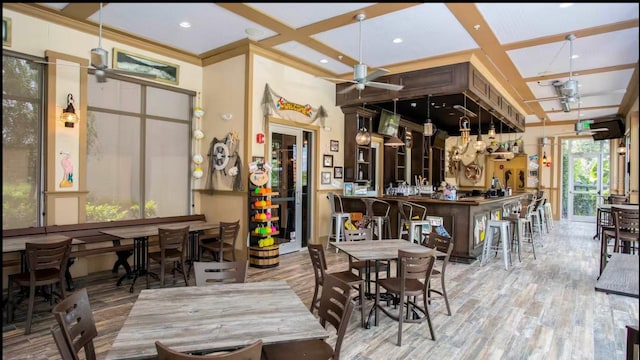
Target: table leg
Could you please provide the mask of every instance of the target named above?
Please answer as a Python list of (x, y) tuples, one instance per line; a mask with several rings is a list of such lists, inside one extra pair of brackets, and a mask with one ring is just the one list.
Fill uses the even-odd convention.
[[(133, 270), (131, 273), (133, 276), (129, 292), (133, 293), (134, 289), (135, 283), (138, 277), (143, 275), (147, 275), (147, 273), (157, 279), (159, 279), (156, 274), (148, 271), (148, 237), (142, 237), (138, 238), (134, 238), (134, 248), (133, 253), (134, 259)], [(117, 286), (120, 286), (122, 282), (125, 278), (129, 278), (129, 274), (125, 274), (117, 281)]]

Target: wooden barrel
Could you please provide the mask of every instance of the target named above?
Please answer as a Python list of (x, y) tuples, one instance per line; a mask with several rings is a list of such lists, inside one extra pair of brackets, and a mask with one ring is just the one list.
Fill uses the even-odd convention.
[(275, 245), (271, 246), (264, 247), (250, 246), (249, 249), (249, 262), (250, 266), (257, 268), (271, 268), (279, 266), (279, 245)]

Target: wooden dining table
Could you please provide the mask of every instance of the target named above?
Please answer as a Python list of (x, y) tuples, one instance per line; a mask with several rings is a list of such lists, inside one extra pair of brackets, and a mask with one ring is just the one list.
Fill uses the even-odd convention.
[[(428, 248), (433, 251), (436, 258), (444, 258), (447, 254), (438, 250), (429, 248), (414, 242), (402, 239), (384, 239), (380, 240), (365, 240), (361, 241), (331, 242), (331, 245), (348, 255), (358, 260), (371, 262), (372, 260), (375, 264), (376, 282), (378, 279), (380, 261), (386, 261), (393, 260), (398, 258), (398, 250), (409, 251), (423, 251)], [(374, 312), (372, 307), (366, 322), (366, 328), (370, 328), (370, 318)], [(371, 281), (369, 272), (365, 273), (367, 283)], [(380, 294), (383, 300), (387, 299), (384, 294)]]
[[(22, 271), (26, 271), (26, 265), (24, 253), (26, 249), (26, 243), (41, 243), (46, 244), (59, 242), (70, 239), (68, 236), (57, 234), (35, 234), (31, 235), (13, 236), (7, 238), (3, 238), (2, 243), (2, 250), (3, 254), (8, 253), (14, 253), (21, 252), (21, 267)], [(84, 244), (84, 241), (77, 239), (72, 239), (72, 245)]]
[(264, 345), (294, 341), (329, 338), (329, 333), (285, 281), (264, 281), (262, 282), (217, 284), (213, 285), (172, 288), (148, 289), (142, 290), (106, 357), (107, 360), (137, 359), (150, 359), (156, 357), (155, 341), (159, 341), (178, 352), (211, 352), (241, 348), (261, 338)]
[(158, 228), (178, 228), (188, 226), (190, 235), (189, 238), (189, 245), (187, 251), (187, 260), (190, 265), (188, 272), (189, 274), (193, 261), (196, 261), (199, 253), (198, 244), (198, 235), (205, 230), (219, 230), (219, 223), (201, 221), (189, 221), (183, 222), (141, 225), (121, 227), (99, 230), (103, 233), (123, 239), (133, 239), (134, 243), (133, 254), (134, 261), (132, 273), (123, 275), (118, 281), (116, 285), (120, 286), (125, 279), (132, 275), (133, 277), (130, 288), (130, 292), (133, 292), (135, 283), (138, 277), (144, 275), (148, 272), (148, 263), (149, 237), (158, 235)]

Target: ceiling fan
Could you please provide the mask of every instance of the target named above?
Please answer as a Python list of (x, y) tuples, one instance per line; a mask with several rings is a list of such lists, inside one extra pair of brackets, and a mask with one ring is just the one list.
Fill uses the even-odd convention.
[(597, 132), (604, 131), (609, 131), (605, 128), (598, 128), (592, 129), (591, 126), (594, 122), (594, 120), (586, 120), (580, 119), (581, 115), (580, 108), (580, 103), (578, 103), (578, 121), (574, 125), (574, 132), (570, 132), (560, 133), (556, 135), (592, 135)]
[[(368, 74), (368, 70), (367, 65), (362, 62), (362, 23), (366, 17), (365, 14), (358, 14), (354, 18), (359, 21), (359, 63), (354, 66), (354, 79), (346, 81), (353, 84), (338, 92), (338, 94), (344, 94), (355, 89), (362, 91), (366, 86), (396, 91), (400, 90), (405, 86), (379, 82), (374, 82), (373, 80), (388, 73), (389, 71), (383, 68), (379, 68)], [(345, 81), (344, 79), (321, 77), (324, 79), (343, 82)]]
[[(102, 7), (103, 3), (100, 3), (99, 18), (99, 26), (98, 47), (94, 48), (90, 50), (90, 66), (85, 68), (94, 69), (94, 73), (98, 82), (106, 82), (107, 73), (126, 75), (155, 79), (156, 75), (136, 72), (118, 69), (108, 68), (108, 51), (102, 48), (101, 44), (102, 40)], [(47, 62), (40, 62), (38, 63), (51, 64), (65, 65), (67, 64), (62, 64)], [(74, 64), (69, 64), (69, 66), (75, 66), (86, 67)]]
[(570, 104), (575, 103), (579, 98), (578, 86), (579, 87), (578, 81), (572, 78), (573, 43), (576, 37), (573, 33), (566, 36), (566, 39), (570, 44), (569, 69), (569, 79), (563, 82), (559, 80), (554, 81), (549, 85), (553, 86), (557, 96), (523, 101), (526, 103), (554, 100), (560, 100), (561, 106), (564, 112), (570, 112), (571, 108)]

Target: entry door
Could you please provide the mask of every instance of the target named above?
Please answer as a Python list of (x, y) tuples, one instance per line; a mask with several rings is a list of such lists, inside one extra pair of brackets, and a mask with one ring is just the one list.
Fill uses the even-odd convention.
[(597, 153), (570, 153), (569, 158), (568, 181), (569, 179), (568, 208), (568, 220), (592, 222), (595, 221), (597, 206), (605, 192), (608, 194), (608, 183), (606, 190), (603, 185), (602, 155)]
[(313, 133), (303, 129), (274, 124), (271, 124), (269, 134), (271, 152), (268, 160), (272, 167), (271, 174), (271, 184), (272, 190), (280, 195), (272, 197), (272, 202), (280, 206), (279, 233), (278, 238), (281, 244), (279, 252), (283, 254), (301, 250), (301, 248), (306, 247), (311, 234), (311, 198), (309, 192), (311, 188), (312, 170), (312, 150)]

